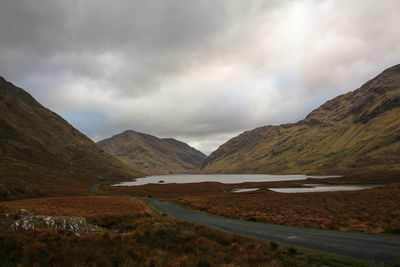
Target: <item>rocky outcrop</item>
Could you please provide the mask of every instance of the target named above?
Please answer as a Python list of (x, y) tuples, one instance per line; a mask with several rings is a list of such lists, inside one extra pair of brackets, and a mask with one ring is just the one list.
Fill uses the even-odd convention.
[(85, 218), (81, 217), (52, 216), (37, 215), (22, 208), (19, 212), (14, 215), (14, 219), (12, 222), (11, 227), (13, 230), (17, 230), (30, 231), (35, 229), (46, 228), (51, 228), (56, 230), (67, 235), (72, 235), (81, 236), (82, 234), (86, 234), (102, 230), (100, 227), (87, 223)]

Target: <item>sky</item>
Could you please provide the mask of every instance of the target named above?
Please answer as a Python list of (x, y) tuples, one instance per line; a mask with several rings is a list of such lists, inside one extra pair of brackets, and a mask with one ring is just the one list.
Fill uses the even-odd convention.
[(84, 0), (1, 0), (0, 5), (0, 75), (28, 92), (44, 105), (60, 115), (75, 127), (95, 141), (107, 138), (126, 130), (134, 130), (162, 137), (172, 137), (185, 142), (207, 154), (234, 136), (259, 126), (296, 122), (329, 99), (355, 89), (387, 68), (400, 62), (400, 0), (304, 0), (300, 1), (216, 0), (205, 1), (169, 0)]

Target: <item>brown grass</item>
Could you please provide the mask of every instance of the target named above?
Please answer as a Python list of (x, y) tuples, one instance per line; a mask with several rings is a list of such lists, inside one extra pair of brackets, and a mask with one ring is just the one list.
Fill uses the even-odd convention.
[(26, 209), (35, 213), (38, 214), (54, 216), (76, 216), (90, 218), (88, 217), (105, 216), (135, 216), (150, 215), (154, 213), (144, 200), (134, 198), (103, 196), (82, 196), (80, 197), (63, 197), (45, 198), (29, 199), (12, 201), (0, 202), (0, 208), (6, 209), (11, 211), (15, 211), (21, 209)]
[(192, 196), (186, 196), (174, 200), (180, 205), (222, 216), (244, 220), (255, 220), (261, 222), (306, 227), (355, 231), (380, 232), (400, 225), (400, 187), (394, 185), (387, 188), (380, 188), (355, 192), (343, 192), (288, 194), (264, 191), (260, 192), (233, 194), (221, 194), (204, 197)]
[[(300, 186), (305, 181), (262, 183), (247, 183), (239, 185), (231, 185), (215, 183), (150, 185), (131, 187), (102, 187), (101, 190), (114, 193), (138, 195), (150, 195), (156, 198), (175, 202), (179, 205), (217, 215), (242, 220), (251, 220), (261, 222), (294, 226), (352, 231), (383, 232), (387, 231), (396, 232), (400, 227), (400, 183), (393, 183), (396, 179), (388, 177), (389, 185), (368, 190), (341, 192), (313, 193), (300, 193), (294, 194), (271, 192), (268, 187)], [(373, 178), (358, 180), (354, 178), (345, 178), (325, 180), (325, 182), (336, 183), (377, 183)], [(244, 193), (229, 193), (230, 189), (239, 187), (260, 187), (259, 191)], [(323, 182), (316, 180), (315, 178), (312, 182)]]
[[(72, 197), (68, 198), (49, 198), (2, 202), (0, 208), (0, 266), (320, 266), (324, 265), (353, 266), (380, 266), (376, 264), (346, 258), (329, 254), (282, 246), (277, 243), (254, 239), (215, 230), (199, 225), (155, 214), (146, 206), (144, 201), (139, 199), (114, 197)], [(74, 236), (68, 236), (53, 229), (45, 228), (37, 228), (29, 232), (11, 230), (10, 225), (13, 216), (4, 216), (5, 209), (11, 210), (20, 208), (31, 209), (35, 212), (56, 215), (87, 216), (98, 225), (105, 227), (105, 232), (86, 234), (80, 237)]]

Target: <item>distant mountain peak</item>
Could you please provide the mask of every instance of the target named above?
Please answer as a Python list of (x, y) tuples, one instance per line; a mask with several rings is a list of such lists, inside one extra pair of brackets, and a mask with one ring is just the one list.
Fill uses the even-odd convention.
[(160, 173), (175, 173), (190, 172), (198, 170), (200, 166), (207, 157), (201, 152), (180, 141), (173, 138), (159, 138), (155, 136), (130, 130), (128, 130), (109, 138), (105, 139), (98, 142), (106, 151), (120, 159), (126, 164), (149, 174)]

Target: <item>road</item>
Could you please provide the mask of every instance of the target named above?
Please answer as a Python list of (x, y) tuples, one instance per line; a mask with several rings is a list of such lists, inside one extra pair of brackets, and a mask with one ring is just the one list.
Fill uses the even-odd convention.
[(309, 229), (243, 221), (220, 218), (218, 217), (197, 212), (174, 205), (168, 202), (164, 202), (151, 198), (147, 198), (154, 207), (170, 216), (222, 230), (247, 236), (275, 241), (283, 244), (303, 247), (351, 257), (396, 265), (400, 265), (400, 236), (395, 236), (348, 232), (321, 230)]

